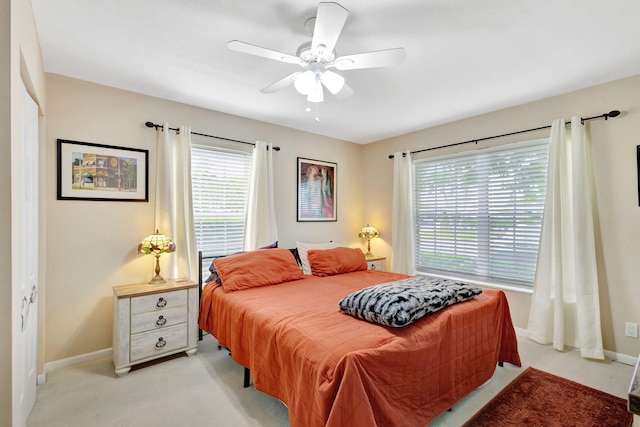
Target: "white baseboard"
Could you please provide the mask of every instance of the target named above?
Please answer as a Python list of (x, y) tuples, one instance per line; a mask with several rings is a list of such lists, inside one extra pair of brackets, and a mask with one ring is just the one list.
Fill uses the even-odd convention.
[(517, 327), (514, 327), (515, 331), (517, 336), (522, 337), (528, 337), (528, 330), (526, 329), (521, 328)]
[(618, 353), (606, 350), (604, 350), (606, 360), (607, 359), (617, 361), (617, 362), (633, 366), (637, 364), (639, 358), (628, 355)]
[(37, 385), (41, 385), (45, 383), (46, 383), (47, 374), (48, 373), (44, 372), (41, 374), (37, 375)]
[(67, 358), (45, 363), (44, 366), (44, 372), (38, 375), (37, 380), (37, 384), (44, 384), (48, 373), (59, 369), (95, 360), (112, 356), (112, 349), (110, 348), (83, 354)]
[[(610, 360), (629, 365), (634, 366), (637, 364), (638, 358), (633, 356), (623, 354), (614, 352), (608, 350), (604, 350), (605, 359)], [(528, 338), (528, 330), (522, 328), (514, 327), (517, 336), (519, 337)], [(566, 349), (570, 349), (575, 351), (579, 351), (578, 349), (571, 347), (565, 347)]]

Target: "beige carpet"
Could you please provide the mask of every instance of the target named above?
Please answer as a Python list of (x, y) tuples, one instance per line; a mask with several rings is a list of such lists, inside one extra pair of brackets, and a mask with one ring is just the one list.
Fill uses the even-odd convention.
[[(115, 376), (111, 359), (107, 358), (55, 371), (48, 375), (47, 383), (38, 387), (36, 405), (28, 421), (28, 427), (93, 427), (200, 426), (232, 427), (245, 426), (288, 426), (287, 409), (282, 403), (251, 388), (242, 388), (243, 369), (234, 363), (225, 351), (218, 351), (216, 341), (207, 335), (196, 356), (177, 358), (136, 370), (121, 378)], [(613, 362), (596, 362), (583, 359), (574, 351), (560, 353), (547, 346), (541, 346), (523, 338), (518, 338), (523, 369), (508, 365), (497, 369), (492, 380), (456, 404), (451, 412), (447, 412), (434, 421), (431, 426), (460, 426), (481, 408), (528, 366), (533, 366), (625, 399), (634, 367)], [(639, 416), (633, 418), (639, 426)]]

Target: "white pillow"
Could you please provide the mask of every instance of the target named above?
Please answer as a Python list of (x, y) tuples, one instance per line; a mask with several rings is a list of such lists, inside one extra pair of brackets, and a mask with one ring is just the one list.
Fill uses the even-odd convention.
[(306, 243), (296, 242), (298, 253), (301, 263), (303, 274), (308, 275), (312, 275), (310, 264), (308, 258), (308, 250), (317, 250), (332, 249), (338, 247), (345, 247), (346, 245), (341, 244), (332, 242), (324, 243)]

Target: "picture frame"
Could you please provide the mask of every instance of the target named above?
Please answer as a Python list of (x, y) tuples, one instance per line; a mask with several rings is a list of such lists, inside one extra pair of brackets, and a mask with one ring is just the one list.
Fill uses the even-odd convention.
[(318, 222), (337, 221), (337, 163), (303, 158), (297, 157), (297, 222)]
[(57, 139), (57, 200), (126, 201), (148, 202), (149, 150), (107, 145), (61, 139)]

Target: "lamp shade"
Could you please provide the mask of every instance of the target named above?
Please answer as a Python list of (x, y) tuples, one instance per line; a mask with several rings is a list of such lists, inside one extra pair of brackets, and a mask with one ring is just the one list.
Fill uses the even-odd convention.
[(368, 224), (366, 226), (362, 228), (359, 234), (359, 237), (362, 238), (369, 240), (371, 239), (380, 237), (380, 235), (376, 228), (373, 227)]
[(147, 236), (139, 243), (138, 248), (138, 252), (142, 254), (153, 254), (170, 253), (175, 251), (176, 247), (173, 241), (168, 237), (156, 231), (156, 233)]

